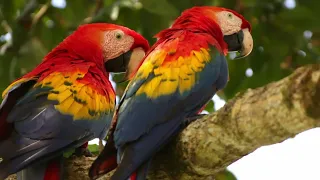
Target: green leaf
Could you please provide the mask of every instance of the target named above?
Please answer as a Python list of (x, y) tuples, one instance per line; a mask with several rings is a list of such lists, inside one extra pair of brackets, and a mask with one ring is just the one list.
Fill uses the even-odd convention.
[(63, 156), (66, 158), (68, 158), (72, 156), (75, 151), (74, 147), (73, 149), (68, 150), (63, 153)]
[(209, 112), (210, 113), (214, 112), (215, 111), (214, 107), (214, 103), (213, 100), (210, 100), (207, 104), (205, 108), (205, 110)]
[(224, 170), (220, 172), (215, 175), (215, 180), (237, 180), (237, 179), (233, 173), (226, 169), (227, 170)]
[(99, 153), (99, 145), (95, 144), (90, 144), (92, 145), (88, 145), (88, 150), (93, 154), (98, 155)]
[(162, 1), (156, 0), (141, 0), (139, 1), (143, 4), (143, 8), (144, 8), (148, 11), (156, 14), (165, 16), (174, 17), (178, 15), (178, 12), (176, 8), (170, 3), (166, 0), (160, 0)]

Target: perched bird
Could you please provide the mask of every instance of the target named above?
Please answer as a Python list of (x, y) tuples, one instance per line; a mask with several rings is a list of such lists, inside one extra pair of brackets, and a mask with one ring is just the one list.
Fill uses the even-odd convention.
[(121, 180), (132, 179), (145, 180), (148, 168), (153, 156), (191, 121), (196, 119), (199, 111), (213, 96), (219, 90), (226, 86), (228, 79), (228, 68), (226, 58), (227, 53), (231, 51), (240, 51), (239, 58), (247, 56), (253, 50), (253, 40), (251, 34), (251, 27), (248, 21), (235, 11), (219, 7), (195, 7), (186, 10), (176, 19), (171, 27), (162, 31), (155, 36), (159, 39), (150, 49), (138, 70), (127, 87), (112, 121), (107, 137), (107, 143), (102, 152), (92, 165), (89, 174), (92, 180), (116, 168), (110, 180)]
[(0, 156), (2, 160), (0, 164), (0, 179), (5, 179), (8, 175), (18, 172), (18, 180), (57, 180), (62, 179), (61, 159), (63, 152), (71, 148), (76, 148), (95, 138), (104, 138), (111, 121), (115, 108), (115, 92), (109, 80), (109, 72), (126, 72), (129, 74), (135, 70), (149, 48), (148, 42), (139, 34), (132, 30), (122, 26), (112, 24), (96, 23), (81, 26), (50, 52), (36, 68), (11, 84), (2, 94), (3, 98), (0, 108)]

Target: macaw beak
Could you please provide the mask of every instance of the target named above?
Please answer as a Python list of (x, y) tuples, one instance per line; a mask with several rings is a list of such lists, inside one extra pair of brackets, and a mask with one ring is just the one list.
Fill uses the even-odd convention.
[(143, 59), (145, 55), (145, 51), (140, 47), (136, 48), (132, 49), (134, 50), (129, 50), (129, 51), (113, 59), (106, 61), (104, 65), (105, 65), (105, 67), (106, 71), (111, 72), (119, 73), (126, 72), (125, 78), (124, 81), (128, 79), (131, 74), (137, 69)]
[(235, 58), (238, 59), (248, 56), (251, 52), (253, 48), (253, 39), (251, 34), (250, 33), (248, 28), (244, 29), (234, 34), (225, 36), (224, 37), (224, 41), (228, 44), (228, 48), (229, 52), (236, 51), (240, 52), (240, 55)]
[(128, 61), (126, 73), (125, 79), (129, 79), (132, 74), (136, 72), (139, 66), (143, 60), (146, 54), (146, 53), (143, 48), (139, 47), (134, 49), (133, 50), (131, 54), (130, 60)]

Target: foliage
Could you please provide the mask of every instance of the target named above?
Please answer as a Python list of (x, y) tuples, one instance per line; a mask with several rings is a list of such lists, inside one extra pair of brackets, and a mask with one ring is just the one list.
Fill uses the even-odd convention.
[(93, 145), (89, 145), (88, 148), (91, 153), (95, 155), (98, 155), (99, 153), (99, 145), (95, 144), (91, 144)]
[(235, 176), (229, 171), (227, 170), (223, 170), (225, 171), (222, 171), (216, 174), (215, 179), (218, 180), (237, 180)]
[[(320, 63), (320, 28), (319, 13), (320, 1), (302, 0), (160, 0), (74, 0), (66, 0), (66, 7), (61, 8), (53, 7), (51, 0), (0, 0), (0, 20), (1, 24), (0, 31), (0, 79), (0, 92), (4, 89), (10, 82), (34, 68), (48, 52), (60, 42), (80, 24), (98, 22), (106, 22), (124, 25), (141, 33), (149, 40), (151, 44), (155, 42), (154, 35), (162, 29), (169, 27), (173, 20), (185, 9), (197, 5), (210, 5), (221, 6), (233, 9), (241, 13), (251, 22), (254, 41), (254, 49), (249, 57), (239, 60), (232, 60), (233, 54), (229, 55), (229, 73), (230, 81), (225, 89), (217, 94), (226, 101), (231, 98), (237, 93), (249, 88), (253, 88), (261, 86), (272, 81), (278, 80), (289, 74), (298, 67), (307, 64)], [(118, 84), (117, 92), (121, 95), (126, 83)], [(209, 102), (206, 109), (209, 113), (214, 111), (213, 102)], [(285, 6), (287, 2), (294, 2), (296, 7)], [(121, 76), (117, 75), (113, 79), (121, 79)], [(253, 72), (251, 77), (249, 71)], [(8, 38), (10, 33), (12, 38)]]
[[(286, 7), (284, 0), (164, 0), (160, 1), (154, 0), (89, 0), (77, 1), (67, 0), (65, 9), (52, 6), (51, 1), (45, 0), (15, 0), (9, 1), (1, 0), (0, 18), (2, 26), (0, 30), (1, 37), (0, 74), (1, 79), (0, 90), (4, 89), (11, 81), (32, 69), (43, 57), (47, 53), (76, 28), (79, 24), (97, 22), (107, 22), (125, 25), (142, 33), (151, 43), (155, 42), (153, 35), (165, 28), (185, 9), (197, 5), (215, 5), (234, 9), (243, 14), (251, 23), (255, 46), (251, 55), (243, 60), (229, 60), (230, 80), (226, 89), (219, 93), (220, 97), (227, 99), (231, 98), (238, 92), (250, 88), (261, 86), (271, 81), (277, 80), (287, 75), (301, 65), (320, 62), (320, 39), (320, 22), (317, 15), (320, 2), (316, 1), (290, 0), (296, 3), (295, 7), (291, 9)], [(3, 35), (12, 32), (12, 40), (6, 41)], [(246, 72), (249, 67), (254, 72), (250, 78), (246, 76)], [(126, 87), (122, 83), (121, 87)]]
[(73, 149), (70, 149), (66, 151), (63, 153), (63, 157), (68, 158), (72, 156), (74, 154), (75, 150), (76, 149), (71, 148)]

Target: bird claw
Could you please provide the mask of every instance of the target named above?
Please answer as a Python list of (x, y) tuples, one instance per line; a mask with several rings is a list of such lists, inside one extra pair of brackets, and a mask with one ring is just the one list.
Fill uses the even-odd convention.
[(82, 156), (89, 157), (93, 157), (93, 154), (88, 150), (90, 149), (86, 148), (78, 147), (80, 148), (76, 148), (74, 154), (79, 157)]
[(197, 115), (190, 117), (186, 118), (184, 122), (183, 121), (183, 126), (186, 127), (191, 123), (198, 119), (199, 119), (205, 116), (207, 114), (197, 114)]

